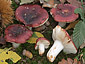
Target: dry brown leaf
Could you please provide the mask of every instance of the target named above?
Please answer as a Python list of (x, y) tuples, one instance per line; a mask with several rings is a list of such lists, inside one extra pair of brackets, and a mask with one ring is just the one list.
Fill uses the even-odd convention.
[(21, 2), (18, 0), (14, 0), (16, 4), (19, 4)]
[(62, 62), (57, 63), (60, 64), (62, 64)]
[(60, 0), (61, 4), (62, 3), (66, 2), (66, 0)]
[(57, 64), (67, 64), (67, 61), (65, 59), (61, 59), (63, 60)]
[(62, 59), (62, 63), (65, 64), (67, 64), (67, 61), (64, 59)]
[(72, 60), (71, 58), (67, 58), (67, 60), (63, 59), (59, 62), (57, 63), (60, 64), (81, 64), (81, 62), (79, 61), (77, 61), (77, 59)]
[(80, 60), (79, 62), (78, 60), (78, 64), (81, 64)]
[[(66, 1), (73, 5), (79, 7), (77, 8), (82, 8), (82, 3), (77, 0), (60, 0), (61, 3), (65, 3)], [(83, 4), (85, 5), (85, 1)]]
[(30, 3), (31, 3), (35, 0), (21, 0), (20, 5)]
[(11, 7), (11, 0), (0, 0), (0, 10), (1, 18), (0, 16), (1, 20), (1, 24), (4, 28), (5, 26), (6, 25), (12, 23), (12, 19), (14, 14), (13, 9)]
[(75, 25), (80, 21), (78, 20), (76, 21), (71, 23), (64, 29), (67, 30), (68, 30), (75, 27)]
[(67, 61), (68, 64), (72, 64), (73, 62), (74, 61), (70, 58), (67, 58), (68, 63)]
[(50, 7), (48, 8), (56, 7), (57, 4), (55, 4), (54, 0), (50, 0), (44, 1), (45, 0), (40, 0), (41, 2), (42, 3), (43, 3), (42, 7)]
[(80, 2), (76, 0), (72, 1), (74, 0), (67, 0), (69, 3), (78, 7), (81, 7), (81, 2)]
[(78, 64), (77, 61), (77, 59), (74, 59), (74, 63), (72, 64)]
[(80, 48), (84, 48), (85, 47), (85, 43), (83, 43), (80, 47)]

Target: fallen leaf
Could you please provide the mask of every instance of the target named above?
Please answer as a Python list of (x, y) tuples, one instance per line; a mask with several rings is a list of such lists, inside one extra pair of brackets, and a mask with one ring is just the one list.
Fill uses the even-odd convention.
[(61, 3), (65, 3), (67, 1), (65, 0), (60, 0)]
[[(81, 7), (81, 2), (80, 2), (76, 0), (72, 1), (74, 0), (67, 0), (69, 3), (78, 7)], [(76, 3), (76, 4), (75, 5), (75, 3)]]
[(46, 29), (46, 25), (42, 25), (42, 26), (34, 28), (35, 31), (42, 31), (42, 30)]
[(6, 25), (7, 25), (14, 22), (12, 20), (13, 18), (14, 12), (12, 8), (11, 7), (11, 0), (0, 0), (0, 26), (3, 27), (1, 26), (6, 27)]
[(68, 63), (67, 61), (68, 64), (72, 64), (73, 62), (74, 61), (70, 58), (67, 58)]
[(34, 32), (32, 36), (29, 40), (26, 41), (29, 43), (36, 43), (36, 40), (40, 37), (44, 37), (43, 34), (42, 34), (39, 32)]
[(42, 7), (47, 7), (52, 8), (54, 5), (54, 0), (49, 0), (48, 2), (44, 2)]
[(20, 5), (30, 3), (31, 3), (35, 0), (21, 0), (21, 1)]
[(71, 58), (67, 58), (67, 60), (63, 59), (59, 62), (57, 63), (60, 64), (81, 64), (81, 62), (76, 59), (72, 60)]
[(77, 59), (74, 59), (74, 63), (72, 64), (78, 64), (77, 61)]
[(10, 50), (7, 48), (3, 49), (0, 49), (0, 64), (8, 64), (5, 60), (9, 59), (13, 61), (15, 63), (21, 59), (21, 57), (16, 53), (12, 51), (8, 51)]
[[(78, 8), (82, 8), (82, 3), (80, 1), (76, 0), (60, 0), (61, 3), (65, 3), (66, 1), (71, 4), (78, 7)], [(83, 5), (85, 5), (85, 2), (83, 2)], [(76, 4), (75, 5), (75, 3), (76, 3)]]
[(62, 63), (65, 64), (67, 64), (67, 61), (64, 59), (62, 59)]
[(16, 4), (19, 4), (21, 2), (18, 0), (14, 0)]
[(67, 30), (68, 30), (75, 27), (75, 25), (80, 21), (78, 20), (73, 22), (72, 22), (64, 29)]
[[(73, 5), (79, 7), (77, 8), (82, 8), (82, 3), (80, 1), (76, 0), (72, 1), (74, 0), (67, 0), (69, 3)], [(83, 2), (83, 5), (85, 5), (85, 2)], [(76, 4), (75, 5), (75, 3), (76, 3)]]
[(47, 7), (52, 8), (57, 6), (57, 4), (53, 1), (55, 0), (40, 0), (41, 3), (43, 3), (42, 7)]
[(83, 43), (80, 47), (80, 48), (84, 48), (85, 47), (85, 43)]

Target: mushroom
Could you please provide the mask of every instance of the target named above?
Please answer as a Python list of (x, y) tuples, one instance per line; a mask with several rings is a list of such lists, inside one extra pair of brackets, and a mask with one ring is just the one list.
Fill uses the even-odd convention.
[(42, 37), (41, 37), (37, 39), (35, 47), (35, 50), (39, 49), (39, 54), (42, 56), (45, 51), (45, 49), (47, 49), (49, 47), (50, 43), (46, 38)]
[(50, 13), (53, 17), (55, 21), (59, 22), (58, 26), (59, 24), (61, 27), (65, 26), (66, 22), (68, 23), (71, 22), (75, 21), (78, 17), (78, 14), (75, 14), (74, 11), (77, 7), (72, 5), (73, 4), (59, 4), (58, 3), (57, 8), (52, 8), (50, 12)]
[(71, 39), (69, 35), (64, 29), (59, 26), (56, 26), (53, 30), (52, 39), (53, 37), (54, 43), (52, 47), (51, 47), (47, 54), (47, 58), (48, 58), (50, 62), (53, 62), (58, 54), (63, 50), (66, 54), (70, 54), (71, 53), (76, 54), (77, 53), (77, 49), (75, 45)]
[(47, 21), (49, 17), (48, 13), (44, 8), (40, 8), (42, 7), (38, 5), (28, 5), (24, 4), (26, 5), (22, 5), (17, 8), (15, 13), (16, 19), (25, 24), (25, 26), (29, 26), (35, 28), (36, 28), (45, 24)]
[(25, 43), (26, 41), (27, 40), (32, 36), (33, 32), (32, 31), (27, 29), (26, 27), (25, 29), (25, 26), (17, 24), (12, 25), (8, 26), (5, 30), (5, 35), (6, 33), (5, 38), (7, 42), (9, 42), (13, 43), (13, 47), (16, 48), (21, 44), (19, 43)]

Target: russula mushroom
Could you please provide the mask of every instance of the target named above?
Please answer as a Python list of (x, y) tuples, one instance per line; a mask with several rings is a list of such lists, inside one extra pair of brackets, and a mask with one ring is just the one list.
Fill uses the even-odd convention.
[(38, 5), (22, 5), (17, 8), (15, 13), (16, 19), (25, 24), (25, 26), (29, 26), (35, 28), (40, 26), (47, 22), (47, 21), (49, 17), (48, 13), (44, 8), (40, 8), (42, 7)]
[(52, 39), (53, 37), (54, 43), (52, 47), (51, 47), (47, 54), (47, 58), (48, 58), (50, 62), (53, 62), (58, 54), (63, 50), (65, 53), (70, 54), (71, 53), (76, 54), (77, 53), (77, 49), (75, 45), (71, 39), (69, 35), (64, 29), (59, 26), (56, 26), (53, 30)]
[(45, 49), (47, 49), (49, 47), (50, 43), (46, 38), (42, 37), (41, 37), (37, 39), (35, 47), (35, 50), (39, 49), (39, 54), (42, 56), (45, 51)]
[(13, 43), (13, 47), (16, 48), (21, 44), (19, 43), (25, 43), (26, 41), (27, 40), (32, 36), (33, 32), (32, 31), (27, 29), (26, 27), (25, 29), (25, 26), (17, 24), (12, 25), (8, 26), (5, 30), (5, 35), (6, 33), (5, 38), (7, 42), (9, 42)]
[(52, 8), (50, 12), (50, 13), (53, 17), (55, 21), (59, 22), (59, 24), (61, 27), (65, 26), (66, 22), (68, 23), (71, 22), (75, 21), (78, 17), (78, 14), (75, 14), (74, 11), (77, 7), (70, 4), (58, 4), (56, 8)]

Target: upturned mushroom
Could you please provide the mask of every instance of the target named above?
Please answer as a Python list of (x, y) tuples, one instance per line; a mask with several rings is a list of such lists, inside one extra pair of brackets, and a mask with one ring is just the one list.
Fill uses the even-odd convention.
[(42, 56), (44, 53), (46, 48), (47, 49), (49, 47), (50, 43), (46, 38), (42, 37), (41, 37), (37, 39), (35, 47), (35, 50), (39, 49), (39, 54)]
[(69, 35), (64, 29), (59, 26), (56, 26), (53, 30), (52, 37), (54, 41), (54, 43), (50, 49), (47, 54), (47, 58), (48, 58), (50, 62), (53, 62), (58, 54), (63, 50), (66, 54), (70, 54), (71, 53), (76, 54), (77, 53), (77, 49), (75, 45), (71, 39)]
[(73, 22), (79, 17), (78, 14), (75, 14), (74, 11), (77, 7), (70, 4), (58, 4), (56, 8), (52, 8), (50, 12), (50, 13), (53, 17), (55, 21), (59, 22), (58, 26), (59, 24), (61, 27), (65, 26), (66, 22), (68, 23)]
[(27, 29), (25, 26), (17, 24), (12, 25), (8, 26), (5, 30), (5, 35), (6, 33), (5, 38), (7, 42), (9, 42), (13, 43), (13, 47), (16, 48), (21, 44), (19, 43), (25, 43), (26, 41), (27, 40), (32, 36), (33, 32), (32, 31)]
[(42, 6), (36, 5), (22, 5), (17, 8), (15, 13), (16, 19), (25, 24), (25, 26), (30, 26), (28, 27), (36, 28), (45, 24), (48, 20), (49, 16), (47, 11), (43, 8), (40, 7)]

